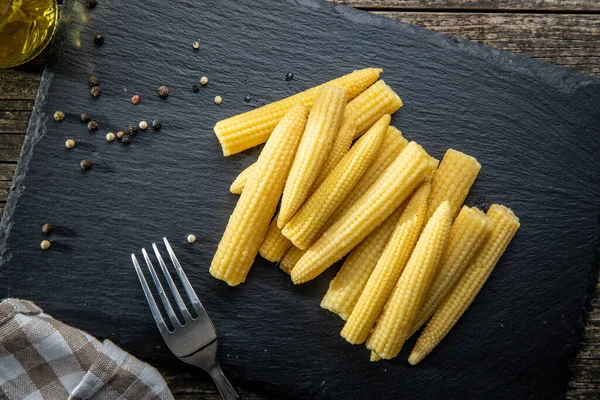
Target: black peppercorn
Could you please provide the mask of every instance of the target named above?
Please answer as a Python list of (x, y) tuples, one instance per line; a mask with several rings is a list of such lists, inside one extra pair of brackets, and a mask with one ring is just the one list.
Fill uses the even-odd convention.
[(86, 0), (86, 7), (89, 9), (93, 9), (97, 5), (97, 1), (95, 0)]
[(167, 97), (169, 93), (169, 89), (165, 86), (163, 85), (158, 88), (158, 93), (160, 97)]
[(130, 144), (132, 140), (131, 135), (127, 134), (125, 134), (121, 139), (122, 144), (126, 145)]
[(193, 92), (198, 92), (200, 89), (200, 85), (196, 84), (193, 84), (192, 88)]
[(81, 118), (80, 116), (82, 122), (86, 123), (90, 121), (91, 119), (90, 115), (86, 113), (81, 114)]
[(90, 93), (94, 97), (99, 97), (101, 94), (101, 90), (99, 86), (93, 86)]
[(88, 83), (90, 87), (98, 86), (99, 84), (99, 83), (98, 79), (94, 76), (90, 76), (88, 79)]
[(294, 74), (292, 72), (288, 72), (286, 75), (286, 81), (290, 81), (294, 78)]
[(80, 163), (80, 168), (85, 171), (91, 169), (92, 167), (92, 162), (89, 160), (82, 160)]
[(129, 135), (134, 136), (138, 133), (138, 127), (135, 125), (129, 125), (128, 130), (129, 131)]
[(154, 130), (160, 130), (161, 126), (161, 121), (157, 119), (152, 121), (152, 126)]
[(104, 38), (102, 34), (98, 32), (94, 36), (94, 43), (99, 46), (103, 44), (104, 40)]
[(51, 234), (53, 231), (53, 225), (51, 224), (47, 223), (43, 225), (42, 229), (43, 233), (47, 234)]
[(247, 96), (244, 97), (244, 101), (246, 102), (250, 102), (251, 98), (248, 94)]
[(93, 121), (88, 122), (88, 129), (91, 131), (96, 131), (98, 128), (98, 124), (97, 122), (92, 120)]

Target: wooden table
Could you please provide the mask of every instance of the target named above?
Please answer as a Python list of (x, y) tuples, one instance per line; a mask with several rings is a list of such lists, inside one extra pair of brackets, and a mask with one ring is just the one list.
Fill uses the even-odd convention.
[[(335, 0), (343, 3), (391, 18), (482, 43), (581, 71), (590, 75), (600, 77), (600, 1), (594, 0)], [(6, 201), (40, 80), (43, 61), (39, 61), (17, 70), (0, 70), (0, 213)], [(573, 376), (568, 388), (567, 399), (600, 399), (600, 300), (595, 300), (592, 306)], [(163, 373), (177, 399), (221, 399), (213, 385), (201, 373), (175, 374), (164, 368)], [(251, 390), (241, 387), (240, 392), (244, 399), (260, 399), (267, 398), (255, 390)], [(596, 288), (597, 299), (600, 292), (599, 284)]]

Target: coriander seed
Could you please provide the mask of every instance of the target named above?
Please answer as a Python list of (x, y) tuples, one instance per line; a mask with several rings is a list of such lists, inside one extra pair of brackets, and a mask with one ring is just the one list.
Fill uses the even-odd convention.
[(72, 139), (68, 139), (65, 143), (66, 148), (70, 149), (74, 147), (75, 145), (75, 141)]
[(115, 134), (112, 132), (108, 132), (106, 136), (106, 140), (109, 142), (111, 142), (115, 140)]
[(141, 97), (137, 94), (132, 97), (131, 102), (135, 105), (136, 105), (140, 102), (141, 98)]
[(50, 248), (51, 242), (48, 240), (43, 240), (40, 244), (40, 246), (42, 250), (46, 250)]
[(65, 116), (64, 112), (60, 111), (56, 111), (53, 116), (56, 121), (62, 121), (65, 117)]
[(99, 125), (98, 124), (96, 121), (92, 120), (93, 121), (88, 122), (88, 130), (92, 131), (96, 131), (97, 130)]
[(90, 115), (86, 113), (82, 113), (80, 117), (81, 121), (82, 122), (86, 123), (90, 121), (91, 119)]
[(89, 160), (85, 159), (80, 162), (80, 168), (85, 171), (86, 171), (92, 168), (92, 162)]
[(193, 44), (193, 48), (196, 50), (198, 50), (200, 47), (200, 45), (198, 41), (195, 41)]
[(161, 97), (167, 97), (169, 93), (169, 89), (167, 87), (163, 85), (158, 88), (158, 95)]
[(194, 92), (198, 92), (200, 89), (200, 85), (196, 84), (193, 84), (192, 87), (192, 91)]
[(147, 122), (145, 121), (140, 121), (138, 125), (141, 130), (146, 130), (148, 126)]
[(124, 137), (125, 133), (124, 131), (118, 131), (116, 135), (116, 136), (118, 139), (122, 139)]
[(129, 135), (134, 136), (138, 133), (138, 127), (135, 125), (129, 125), (128, 129)]
[(93, 97), (99, 97), (101, 94), (101, 90), (99, 86), (93, 86), (90, 92)]
[(86, 0), (86, 6), (88, 9), (92, 9), (96, 7), (97, 3), (97, 1), (95, 0)]
[(99, 80), (94, 76), (90, 76), (88, 79), (88, 83), (90, 87), (98, 86), (99, 84)]
[(101, 46), (104, 42), (104, 38), (102, 34), (98, 32), (94, 36), (94, 43), (99, 46)]
[(45, 223), (42, 228), (42, 232), (46, 234), (51, 234), (53, 231), (53, 225), (48, 223)]
[(156, 119), (152, 121), (152, 126), (154, 130), (160, 130), (161, 128), (161, 121), (157, 119)]
[(200, 80), (200, 82), (203, 86), (204, 85), (208, 84), (208, 78), (206, 76), (202, 76)]
[(192, 234), (189, 234), (186, 239), (190, 243), (194, 243), (196, 240), (196, 236)]
[(222, 97), (220, 96), (215, 96), (214, 101), (214, 103), (218, 105), (222, 103)]
[(131, 135), (127, 134), (125, 134), (121, 139), (122, 144), (126, 145), (130, 144), (132, 140)]

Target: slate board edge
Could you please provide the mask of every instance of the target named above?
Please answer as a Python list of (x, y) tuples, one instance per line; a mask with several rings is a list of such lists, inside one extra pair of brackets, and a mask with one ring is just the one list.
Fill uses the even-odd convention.
[[(454, 37), (373, 14), (344, 5), (329, 2), (325, 0), (286, 0), (301, 7), (321, 8), (339, 15), (351, 22), (380, 26), (387, 26), (393, 29), (409, 32), (427, 33), (421, 38), (431, 44), (441, 47), (452, 47), (468, 54), (498, 65), (500, 68), (538, 80), (543, 83), (561, 88), (599, 83), (600, 79), (592, 77), (571, 69), (477, 43), (469, 40)], [(46, 99), (46, 94), (54, 75), (45, 67), (41, 80), (14, 176), (12, 185), (0, 224), (0, 267), (12, 257), (6, 243), (12, 227), (12, 217), (20, 197), (26, 188), (20, 186), (28, 170), (28, 164), (32, 157), (35, 145), (46, 133), (46, 123), (48, 118), (43, 111), (42, 106)], [(585, 298), (579, 326), (572, 343), (572, 352), (569, 364), (570, 375), (563, 383), (563, 394), (565, 393), (574, 369), (583, 336), (600, 271), (596, 270), (600, 263), (600, 233), (599, 231), (594, 263), (590, 267), (587, 292)], [(51, 46), (48, 58), (51, 62), (53, 53), (58, 51), (62, 43), (60, 39), (65, 32), (67, 24), (63, 23), (59, 28)], [(68, 13), (72, 7), (63, 4), (61, 15)], [(543, 73), (542, 77), (534, 68), (539, 68)], [(485, 52), (475, 50), (485, 49)]]

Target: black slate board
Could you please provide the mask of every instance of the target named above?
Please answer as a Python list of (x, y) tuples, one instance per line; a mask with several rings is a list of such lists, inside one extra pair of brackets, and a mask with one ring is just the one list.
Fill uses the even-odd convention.
[[(551, 399), (563, 396), (597, 272), (600, 224), (600, 81), (567, 70), (324, 2), (302, 1), (149, 1), (123, 2), (104, 0), (91, 12), (71, 0), (63, 8), (62, 30), (51, 61), (44, 74), (12, 192), (2, 222), (2, 256), (0, 295), (32, 299), (54, 316), (103, 338), (109, 338), (143, 359), (162, 364), (176, 364), (156, 330), (129, 259), (129, 253), (168, 236), (219, 331), (221, 362), (235, 383), (258, 386), (278, 396), (334, 398), (487, 398)], [(368, 65), (385, 68), (384, 80), (399, 92), (406, 105), (392, 121), (410, 139), (419, 141), (437, 158), (450, 146), (475, 155), (484, 166), (467, 204), (488, 205), (495, 201), (511, 206), (520, 217), (523, 226), (477, 300), (440, 346), (416, 368), (406, 363), (411, 341), (393, 362), (369, 363), (366, 348), (347, 344), (339, 335), (343, 321), (318, 307), (334, 269), (311, 283), (297, 287), (273, 265), (258, 259), (245, 284), (233, 289), (209, 277), (208, 266), (237, 197), (227, 192), (233, 177), (256, 157), (256, 150), (224, 159), (211, 128), (216, 121)], [(162, 132), (141, 133), (129, 147), (104, 141), (104, 134), (140, 120), (162, 119)], [(41, 226), (48, 221), (56, 225), (51, 251), (40, 251)], [(101, 124), (98, 133), (89, 133), (77, 118), (81, 112), (88, 112)], [(102, 97), (91, 98), (86, 78), (92, 73), (101, 80)], [(210, 84), (194, 94), (190, 87), (203, 75), (209, 76)], [(172, 92), (166, 100), (156, 96), (156, 88), (164, 83)], [(95, 47), (91, 36), (99, 30), (106, 36), (104, 46)], [(86, 158), (95, 162), (90, 172), (79, 171), (79, 160)], [(51, 117), (56, 108), (68, 113), (60, 124)], [(79, 142), (73, 150), (64, 149), (64, 140), (73, 137)], [(183, 238), (191, 231), (200, 239), (191, 246)], [(134, 93), (142, 94), (142, 102), (134, 107), (129, 100)], [(214, 95), (224, 96), (223, 105), (212, 104)], [(196, 52), (190, 45), (199, 38), (202, 48)], [(286, 72), (294, 71), (295, 79), (286, 83)]]

